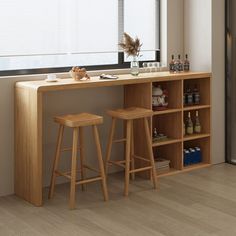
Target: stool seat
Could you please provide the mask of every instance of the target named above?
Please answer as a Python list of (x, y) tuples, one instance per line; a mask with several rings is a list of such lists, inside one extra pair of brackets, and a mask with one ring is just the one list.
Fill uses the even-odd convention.
[(125, 120), (131, 120), (143, 118), (152, 116), (153, 115), (153, 111), (148, 109), (137, 107), (131, 107), (126, 109), (108, 110), (107, 113), (112, 117), (117, 118)]
[(62, 125), (64, 125), (72, 128), (77, 127), (87, 126), (94, 125), (102, 124), (103, 122), (103, 117), (97, 115), (86, 113), (81, 113), (79, 114), (71, 114), (60, 116), (58, 116), (54, 117), (54, 121)]

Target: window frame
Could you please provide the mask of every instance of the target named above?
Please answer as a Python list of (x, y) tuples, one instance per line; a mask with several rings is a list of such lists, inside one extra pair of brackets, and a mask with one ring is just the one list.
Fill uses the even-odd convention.
[[(64, 73), (68, 72), (71, 68), (72, 67), (55, 67), (51, 68), (37, 68), (27, 69), (7, 70), (0, 70), (0, 76), (10, 76), (23, 75), (38, 74), (59, 73)], [(100, 70), (125, 69), (130, 67), (130, 62), (125, 62), (124, 59), (124, 52), (119, 52), (117, 53), (118, 59), (118, 63), (116, 64), (93, 65), (88, 66), (84, 65), (80, 65), (80, 67), (85, 67), (87, 71)], [(161, 24), (160, 20), (161, 20), (160, 14), (161, 4), (161, 0), (156, 0), (157, 6), (157, 12), (156, 17), (157, 23), (156, 25), (158, 29), (157, 32), (157, 48), (160, 48), (160, 44)], [(153, 62), (155, 61), (160, 62), (161, 55), (160, 49), (155, 51), (155, 59), (153, 60), (148, 60), (148, 63), (149, 62)], [(120, 25), (118, 29), (119, 31), (119, 38), (121, 38), (121, 32), (123, 32), (123, 29), (120, 29)], [(141, 64), (144, 62), (147, 62), (147, 61), (142, 61), (142, 60), (138, 62)], [(120, 0), (118, 1), (122, 2), (125, 0)], [(122, 13), (118, 13), (120, 14), (123, 15), (123, 11)]]

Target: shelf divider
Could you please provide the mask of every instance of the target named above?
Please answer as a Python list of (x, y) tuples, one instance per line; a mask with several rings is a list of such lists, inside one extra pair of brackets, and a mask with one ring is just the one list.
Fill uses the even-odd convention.
[(188, 135), (184, 136), (184, 139), (182, 140), (187, 141), (199, 139), (210, 137), (210, 133), (205, 133), (207, 134), (198, 134)]

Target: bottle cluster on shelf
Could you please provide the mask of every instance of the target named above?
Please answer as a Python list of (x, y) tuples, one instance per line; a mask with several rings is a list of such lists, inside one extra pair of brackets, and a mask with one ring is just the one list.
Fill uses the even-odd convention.
[(184, 161), (184, 166), (185, 166), (201, 163), (202, 161), (202, 152), (201, 148), (197, 147), (195, 147), (193, 148), (184, 149), (183, 151)]
[(196, 83), (192, 89), (190, 86), (187, 86), (184, 92), (184, 95), (183, 100), (184, 106), (195, 105), (199, 105), (200, 103), (200, 94), (199, 89), (197, 84)]
[(186, 135), (191, 135), (195, 133), (196, 134), (200, 134), (201, 132), (201, 123), (200, 123), (198, 111), (196, 111), (195, 116), (195, 120), (194, 124), (191, 118), (191, 114), (192, 113), (188, 112), (188, 116), (186, 121), (187, 122), (183, 124), (183, 134)]
[(181, 57), (179, 53), (178, 58), (176, 61), (174, 55), (171, 56), (171, 60), (169, 64), (169, 69), (170, 73), (176, 73), (185, 72), (189, 72), (190, 68), (190, 63), (188, 59), (188, 55), (186, 53), (185, 57), (185, 61), (184, 59), (182, 62)]

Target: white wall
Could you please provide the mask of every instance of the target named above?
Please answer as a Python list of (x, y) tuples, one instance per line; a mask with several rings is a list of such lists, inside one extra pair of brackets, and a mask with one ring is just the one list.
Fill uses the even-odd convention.
[(185, 0), (184, 5), (185, 12), (184, 17), (184, 31), (185, 53), (189, 54), (191, 65), (191, 70), (200, 71), (212, 71), (213, 75), (212, 86), (212, 163), (220, 163), (225, 161), (225, 144), (224, 111), (225, 107), (224, 102), (224, 48), (224, 0)]
[(184, 48), (184, 0), (161, 0), (161, 61), (168, 64), (171, 58), (172, 53), (176, 56), (179, 54), (183, 56)]
[(213, 136), (212, 141), (212, 150), (213, 162), (216, 163), (225, 162), (225, 143), (224, 139), (225, 135), (225, 100), (225, 65), (224, 67), (225, 59), (225, 49), (224, 45), (225, 41), (224, 34), (225, 33), (224, 28), (225, 16), (224, 12), (225, 6), (224, 0), (212, 0), (212, 70), (213, 74), (212, 91), (212, 102), (213, 106), (212, 119), (212, 132)]
[(185, 53), (189, 54), (189, 58), (191, 63), (191, 70), (201, 71), (211, 71), (212, 53), (212, 29), (211, 25), (212, 21), (211, 7), (211, 0), (185, 0), (184, 5), (184, 47)]

